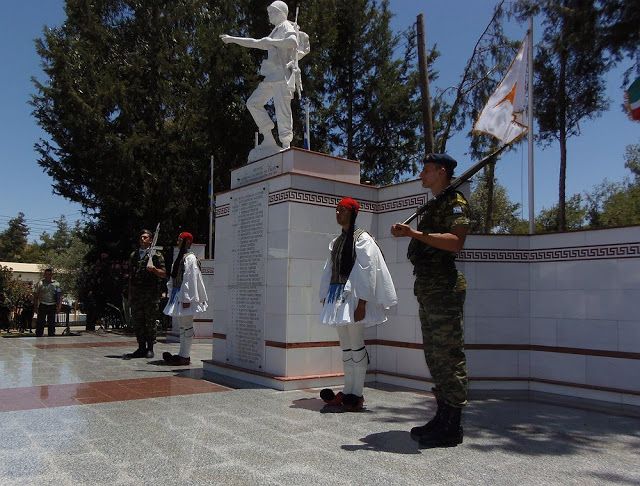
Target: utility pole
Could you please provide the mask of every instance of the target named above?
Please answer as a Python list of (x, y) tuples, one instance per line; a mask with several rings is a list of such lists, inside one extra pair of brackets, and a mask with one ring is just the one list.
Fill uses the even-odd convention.
[(428, 73), (426, 49), (425, 38), (424, 14), (420, 13), (417, 18), (417, 39), (419, 70), (419, 80), (421, 95), (421, 104), (423, 116), (423, 125), (425, 140), (425, 155), (434, 152), (434, 143), (432, 118), (430, 92), (429, 91)]

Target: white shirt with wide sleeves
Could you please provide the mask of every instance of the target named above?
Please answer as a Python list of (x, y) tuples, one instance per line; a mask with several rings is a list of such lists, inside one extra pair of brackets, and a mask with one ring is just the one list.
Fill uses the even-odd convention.
[[(365, 232), (360, 235), (355, 245), (356, 258), (350, 275), (342, 290), (341, 294), (330, 303), (329, 293), (332, 268), (331, 255), (326, 261), (321, 280), (319, 293), (320, 299), (324, 304), (319, 319), (319, 323), (332, 326), (354, 324), (354, 312), (360, 299), (366, 301), (366, 314), (362, 321), (367, 327), (381, 323), (387, 320), (384, 310), (397, 304), (397, 297), (393, 281), (378, 245), (370, 235)], [(329, 248), (330, 255), (337, 238), (331, 242)]]
[[(204, 312), (208, 306), (208, 299), (201, 272), (197, 261), (197, 257), (192, 253), (187, 253), (184, 258), (184, 272), (182, 284), (174, 297), (173, 290), (173, 279), (169, 279), (168, 290), (170, 299), (163, 311), (165, 315), (174, 316), (181, 316)], [(184, 303), (191, 303), (189, 307), (185, 308), (181, 305)]]

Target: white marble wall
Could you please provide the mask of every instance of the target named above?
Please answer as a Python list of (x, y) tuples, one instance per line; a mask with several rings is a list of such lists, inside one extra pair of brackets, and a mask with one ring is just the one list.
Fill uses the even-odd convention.
[[(465, 318), (471, 386), (477, 388), (499, 388), (509, 385), (521, 388), (626, 404), (640, 405), (640, 321), (637, 315), (637, 303), (640, 298), (640, 227), (521, 237), (495, 236), (470, 236), (460, 267), (467, 275), (470, 283)], [(491, 381), (491, 378), (512, 379), (511, 383)]]

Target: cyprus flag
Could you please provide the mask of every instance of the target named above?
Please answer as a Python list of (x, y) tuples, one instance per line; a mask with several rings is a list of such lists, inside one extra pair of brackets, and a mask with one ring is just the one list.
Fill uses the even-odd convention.
[(527, 67), (527, 57), (529, 38), (528, 32), (516, 56), (504, 78), (486, 104), (477, 120), (473, 130), (474, 133), (483, 133), (494, 136), (505, 144), (513, 142), (526, 134), (528, 128), (525, 123), (525, 82)]

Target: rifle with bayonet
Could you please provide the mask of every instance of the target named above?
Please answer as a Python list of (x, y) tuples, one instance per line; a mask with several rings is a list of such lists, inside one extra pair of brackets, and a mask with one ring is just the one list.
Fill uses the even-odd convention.
[(148, 255), (147, 268), (152, 267), (153, 265), (153, 258), (157, 253), (158, 250), (162, 250), (162, 247), (156, 246), (158, 238), (160, 226), (160, 223), (158, 223), (153, 238), (152, 243), (148, 250)]

